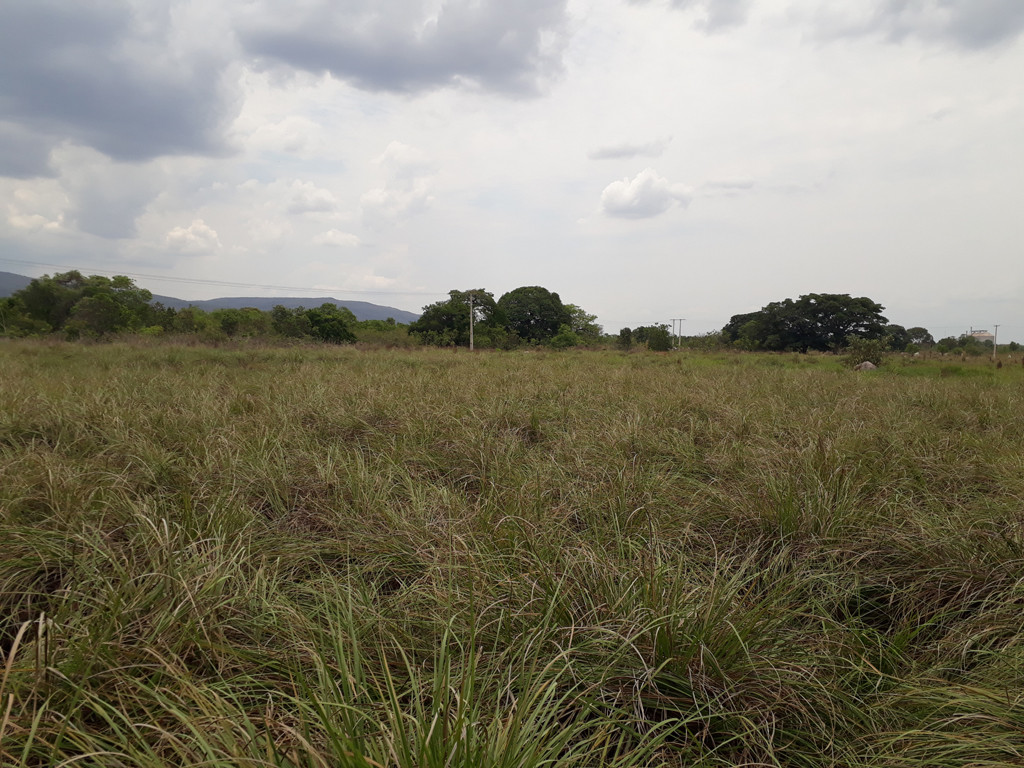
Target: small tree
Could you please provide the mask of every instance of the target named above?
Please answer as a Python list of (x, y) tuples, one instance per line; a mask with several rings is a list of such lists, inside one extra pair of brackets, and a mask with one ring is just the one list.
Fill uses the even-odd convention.
[(910, 342), (924, 348), (927, 348), (935, 345), (935, 340), (930, 332), (926, 329), (922, 327), (913, 327), (906, 330), (910, 338)]
[(559, 332), (549, 340), (548, 344), (552, 347), (558, 349), (562, 349), (579, 345), (581, 342), (580, 336), (567, 324), (562, 324), (559, 329)]
[(629, 350), (633, 344), (633, 335), (632, 330), (628, 327), (623, 327), (619, 333), (616, 342), (617, 347), (622, 350)]
[(891, 348), (889, 337), (870, 339), (851, 335), (847, 340), (846, 354), (844, 358), (846, 365), (853, 367), (864, 362), (869, 362), (876, 366), (881, 365), (885, 354)]
[(596, 342), (601, 337), (602, 331), (602, 326), (596, 323), (597, 316), (588, 313), (576, 304), (565, 304), (565, 310), (569, 313), (570, 320), (568, 324), (573, 332), (584, 342)]
[(667, 351), (671, 349), (672, 345), (672, 338), (667, 324), (657, 324), (649, 326), (642, 326), (636, 329), (633, 335), (635, 339), (638, 343), (646, 343), (649, 350), (656, 351)]

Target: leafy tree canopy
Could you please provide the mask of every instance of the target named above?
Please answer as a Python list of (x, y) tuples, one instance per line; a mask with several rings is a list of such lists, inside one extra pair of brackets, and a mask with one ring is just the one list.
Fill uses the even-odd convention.
[(325, 303), (317, 308), (305, 310), (305, 315), (309, 323), (312, 335), (321, 341), (340, 344), (354, 342), (356, 339), (349, 326), (356, 322), (355, 316), (349, 309), (330, 303)]
[(923, 347), (931, 347), (936, 343), (934, 338), (928, 330), (922, 327), (913, 327), (906, 330), (910, 338), (910, 343)]
[(421, 317), (409, 325), (409, 332), (419, 338), (423, 343), (444, 346), (454, 345), (469, 346), (470, 311), (471, 298), (474, 318), (474, 331), (480, 334), (480, 345), (484, 347), (501, 325), (501, 316), (492, 293), (483, 289), (473, 289), (465, 291), (451, 290), (448, 299), (425, 306)]
[(630, 327), (625, 327), (620, 330), (615, 343), (621, 350), (627, 350), (631, 348), (633, 343), (633, 333)]
[(572, 317), (561, 301), (559, 295), (539, 286), (525, 286), (506, 293), (497, 301), (497, 308), (503, 314), (508, 330), (524, 340), (538, 342), (544, 341), (556, 335), (562, 325), (571, 325)]
[[(885, 337), (888, 343), (888, 350), (901, 352), (907, 349), (913, 342), (909, 331), (902, 326), (895, 324), (889, 324), (885, 326)], [(873, 359), (869, 362), (875, 362)]]
[(587, 313), (584, 309), (574, 304), (567, 304), (563, 306), (568, 313), (570, 320), (568, 324), (573, 332), (584, 342), (593, 342), (599, 340), (603, 330), (601, 325), (596, 323), (597, 316), (592, 314)]
[(875, 339), (885, 337), (887, 320), (881, 313), (885, 308), (866, 297), (854, 298), (847, 294), (808, 294), (798, 298), (771, 303), (756, 312), (733, 316), (721, 332), (725, 341), (749, 349), (806, 352), (811, 349), (823, 351), (837, 350), (845, 346), (849, 337)]
[(667, 324), (662, 323), (649, 326), (642, 326), (635, 329), (632, 334), (636, 341), (640, 343), (645, 343), (650, 350), (655, 351), (669, 351), (672, 347), (672, 338)]
[(69, 335), (102, 335), (113, 332), (136, 329), (149, 324), (151, 292), (137, 287), (131, 279), (125, 276), (106, 277), (96, 275), (85, 277), (77, 270), (34, 279), (27, 287), (12, 295), (24, 315), (38, 326), (53, 331), (66, 330)]

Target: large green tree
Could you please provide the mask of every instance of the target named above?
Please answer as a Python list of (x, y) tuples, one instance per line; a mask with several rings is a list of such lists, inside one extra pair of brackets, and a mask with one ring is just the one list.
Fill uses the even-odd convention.
[(10, 296), (0, 300), (0, 337), (18, 337), (39, 334), (46, 334), (49, 330), (49, 325), (43, 321), (31, 318), (26, 311), (22, 302), (18, 297)]
[(409, 331), (423, 343), (441, 346), (469, 346), (471, 303), (473, 311), (475, 346), (492, 346), (501, 334), (502, 318), (492, 293), (483, 289), (451, 290), (448, 299), (425, 306), (421, 317), (409, 325)]
[(910, 338), (910, 343), (923, 347), (930, 347), (935, 344), (935, 340), (931, 333), (926, 329), (922, 327), (913, 327), (906, 330)]
[(908, 330), (897, 324), (889, 324), (885, 326), (885, 335), (888, 344), (888, 348), (893, 351), (902, 352), (906, 350), (908, 346), (912, 344), (912, 339)]
[(596, 322), (598, 316), (588, 313), (582, 308), (574, 304), (566, 304), (564, 306), (570, 317), (569, 327), (583, 342), (592, 343), (600, 339), (603, 329), (601, 325)]
[(562, 325), (571, 325), (573, 318), (562, 302), (558, 294), (539, 286), (523, 286), (501, 296), (497, 303), (497, 307), (504, 317), (507, 329), (525, 341), (538, 342), (545, 341), (555, 336)]
[(322, 341), (332, 343), (350, 343), (356, 340), (351, 328), (356, 322), (355, 316), (348, 308), (325, 302), (321, 307), (305, 310), (305, 315), (309, 323), (312, 335)]
[(866, 297), (853, 298), (848, 294), (808, 294), (798, 298), (770, 303), (757, 312), (734, 315), (722, 330), (723, 340), (750, 349), (805, 352), (809, 350), (832, 351), (844, 347), (849, 337), (870, 339), (881, 338), (886, 334), (887, 319), (881, 314), (884, 307)]
[(76, 270), (35, 279), (27, 286), (13, 295), (26, 315), (33, 321), (44, 325), (51, 331), (66, 331), (71, 337), (84, 334), (98, 336), (114, 332), (137, 329), (149, 324), (153, 310), (149, 303), (153, 297), (149, 290), (139, 288), (126, 276), (105, 277), (95, 275), (86, 277)]

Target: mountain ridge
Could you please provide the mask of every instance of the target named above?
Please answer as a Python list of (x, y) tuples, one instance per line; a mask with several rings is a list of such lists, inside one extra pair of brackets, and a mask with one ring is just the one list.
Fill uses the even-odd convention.
[[(420, 314), (389, 306), (362, 301), (341, 300), (331, 297), (221, 297), (204, 300), (187, 300), (174, 297), (154, 294), (152, 300), (174, 309), (181, 309), (191, 306), (208, 311), (225, 308), (239, 308), (251, 307), (269, 312), (276, 304), (292, 309), (300, 307), (313, 308), (328, 303), (347, 308), (354, 313), (358, 321), (371, 320), (386, 320), (391, 317), (398, 323), (411, 323), (419, 318)], [(6, 297), (28, 286), (34, 278), (14, 273), (0, 271), (0, 298)]]

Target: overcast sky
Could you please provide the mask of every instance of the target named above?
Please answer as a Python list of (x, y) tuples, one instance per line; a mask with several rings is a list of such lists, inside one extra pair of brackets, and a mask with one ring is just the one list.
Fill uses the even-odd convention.
[[(455, 288), (483, 287), (498, 295), (521, 285), (543, 285), (596, 315), (608, 331), (684, 317), (686, 333), (717, 330), (733, 315), (813, 291), (865, 295), (884, 305), (890, 322), (928, 327), (937, 338), (1000, 323), (1000, 340), (1024, 339), (1024, 0), (243, 0), (5, 0), (0, 7), (0, 269), (35, 276), (70, 265), (88, 273), (147, 275), (136, 282), (158, 293), (198, 299), (224, 295), (302, 295), (294, 287), (416, 311)], [(226, 285), (214, 281), (274, 286), (274, 291)]]

